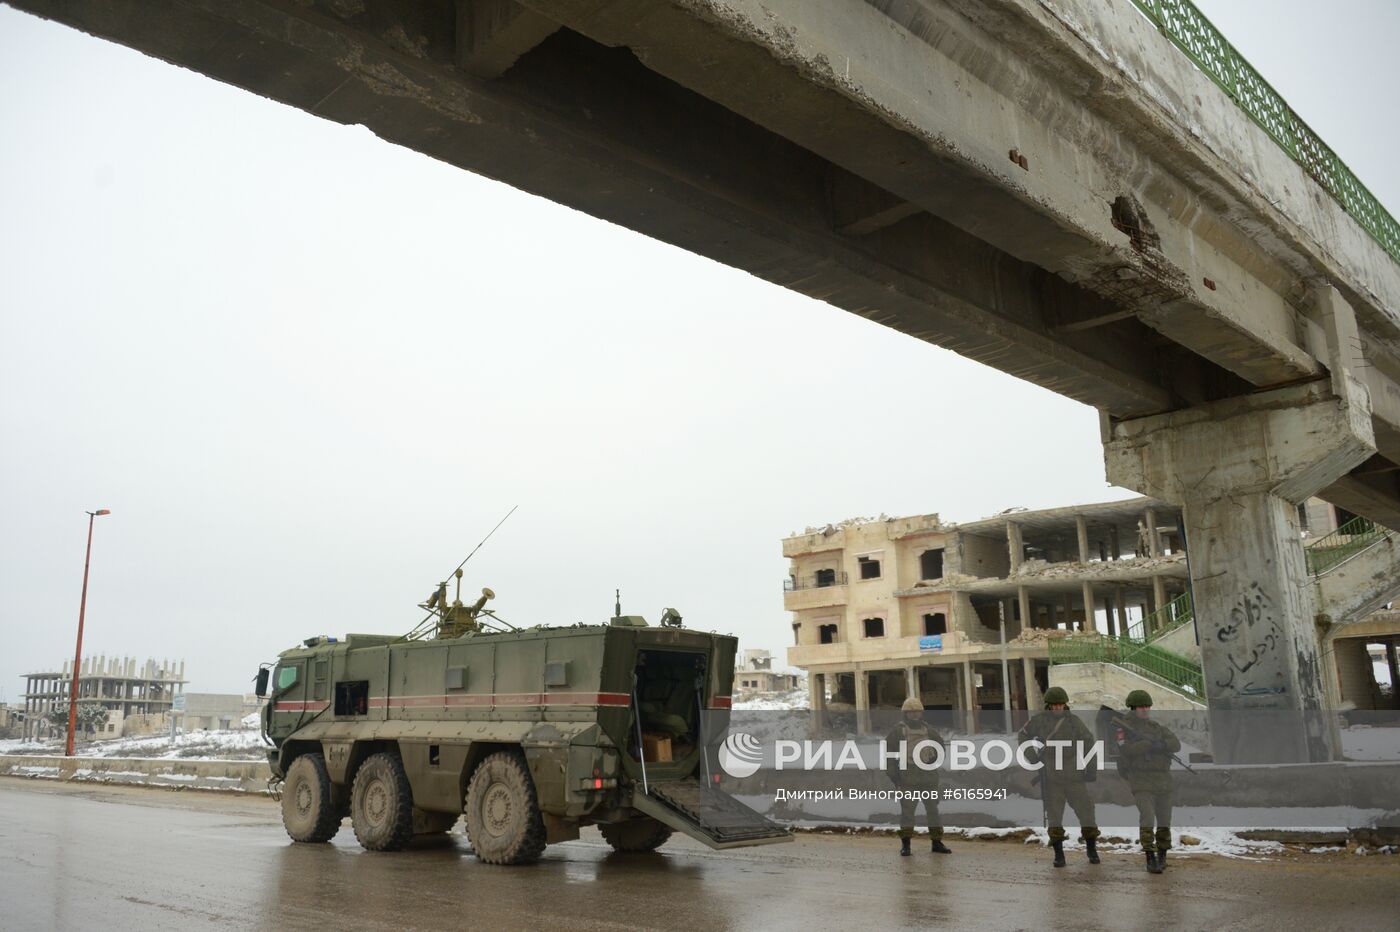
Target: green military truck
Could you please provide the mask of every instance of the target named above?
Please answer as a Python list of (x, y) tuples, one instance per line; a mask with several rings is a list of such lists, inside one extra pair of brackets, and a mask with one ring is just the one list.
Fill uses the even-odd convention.
[(668, 609), (659, 627), (619, 611), (607, 624), (503, 630), (484, 607), (490, 589), (473, 605), (447, 604), (445, 583), (425, 604), (430, 620), (409, 636), (362, 635), (311, 638), (259, 671), (258, 691), (268, 699), (261, 718), (274, 780), (280, 779), (286, 832), (296, 842), (327, 842), (348, 815), (359, 844), (374, 851), (402, 850), (415, 835), (447, 832), (462, 815), (477, 857), (492, 864), (522, 864), (538, 860), (547, 844), (578, 838), (580, 827), (595, 823), (617, 851), (654, 850), (678, 830), (716, 849), (784, 841), (791, 835), (720, 790), (716, 747), (731, 697), (736, 638), (685, 629), (678, 614)]

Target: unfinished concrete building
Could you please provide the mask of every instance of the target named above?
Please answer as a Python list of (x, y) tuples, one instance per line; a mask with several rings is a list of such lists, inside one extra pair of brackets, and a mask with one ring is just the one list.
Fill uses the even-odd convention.
[[(943, 525), (936, 515), (845, 522), (784, 539), (783, 552), (791, 561), (784, 606), (792, 613), (794, 643), (788, 662), (807, 671), (813, 707), (896, 708), (908, 694), (918, 694), (931, 709), (982, 711), (1036, 708), (1048, 681), (1048, 641), (1054, 631), (1099, 630), (1112, 634), (1144, 621), (1186, 591), (1186, 567), (1178, 534), (1179, 508), (1153, 499), (1138, 499), (1039, 511), (1018, 510), (961, 525)], [(1003, 626), (1010, 683), (1001, 681)]]
[(1400, 648), (1400, 611), (1381, 609), (1355, 624), (1330, 633), (1325, 644), (1334, 658), (1337, 675), (1337, 698), (1344, 708), (1365, 711), (1400, 710), (1400, 691), (1396, 688), (1400, 680), (1400, 660), (1396, 657)]
[[(944, 526), (936, 515), (854, 520), (807, 531), (782, 541), (791, 572), (783, 586), (794, 637), (788, 662), (807, 671), (813, 709), (895, 709), (907, 695), (918, 695), (929, 709), (975, 712), (1035, 709), (1048, 685), (1063, 685), (1077, 706), (1114, 705), (1138, 685), (1154, 690), (1166, 708), (1203, 709), (1206, 695), (1188, 585), (1188, 571), (1178, 507), (1148, 497), (1037, 511), (1016, 509), (979, 521)], [(1400, 585), (1400, 568), (1393, 534), (1316, 498), (1298, 508), (1317, 594), (1319, 635), (1323, 648), (1337, 657), (1326, 673), (1333, 707), (1373, 708), (1393, 701), (1394, 690), (1373, 676), (1368, 652), (1394, 652), (1396, 620), (1375, 613)], [(1007, 659), (1007, 683), (1002, 680), (1002, 657)]]
[[(184, 691), (184, 661), (149, 659), (139, 668), (135, 657), (107, 657), (103, 655), (83, 659), (78, 680), (78, 701), (96, 701), (108, 710), (108, 719), (99, 738), (112, 738), (155, 731), (166, 725), (174, 696)], [(48, 720), (48, 713), (56, 706), (66, 706), (72, 689), (72, 662), (66, 660), (59, 670), (23, 674), (27, 684), (24, 696), (24, 738), (35, 740), (61, 732), (65, 726), (57, 726)]]
[(737, 698), (750, 698), (790, 692), (798, 688), (801, 682), (800, 675), (789, 670), (774, 668), (771, 652), (761, 649), (749, 649), (742, 652), (734, 676), (734, 691)]

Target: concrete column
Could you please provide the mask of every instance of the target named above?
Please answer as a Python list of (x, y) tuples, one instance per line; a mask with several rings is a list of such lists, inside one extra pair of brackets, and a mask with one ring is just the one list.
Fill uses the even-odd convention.
[(1022, 657), (1022, 669), (1026, 684), (1026, 696), (1027, 708), (1033, 712), (1041, 708), (1043, 704), (1043, 697), (1038, 682), (1035, 677), (1034, 660), (1030, 657)]
[(1152, 578), (1153, 611), (1160, 611), (1166, 604), (1168, 600), (1166, 595), (1164, 577), (1155, 574)]
[(1089, 550), (1087, 528), (1087, 524), (1085, 519), (1081, 514), (1076, 517), (1076, 522), (1079, 562), (1084, 563), (1089, 562)]
[(1111, 560), (1118, 561), (1121, 552), (1121, 548), (1118, 531), (1116, 525), (1109, 528), (1109, 538), (1111, 549)]
[(1119, 632), (1115, 620), (1112, 599), (1106, 596), (1103, 603), (1107, 630), (1107, 634), (1111, 637), (1116, 637)]
[(1157, 517), (1154, 509), (1147, 509), (1145, 513), (1145, 518), (1150, 552), (1147, 556), (1156, 557), (1160, 555), (1162, 550), (1160, 538), (1157, 526)]
[(826, 708), (825, 685), (825, 674), (809, 673), (808, 677), (809, 689), (809, 700), (810, 708), (814, 711), (822, 711)]
[(1211, 724), (1212, 752), (1221, 763), (1272, 763), (1332, 759), (1336, 723), (1320, 714), (1326, 698), (1315, 622), (1314, 592), (1301, 545), (1297, 505), (1375, 454), (1368, 394), (1344, 369), (1323, 380), (1216, 402), (1184, 411), (1116, 423), (1103, 419), (1108, 481), (1161, 499), (1182, 503)]
[(1020, 525), (1015, 522), (1007, 521), (1007, 533), (1010, 568), (1010, 573), (1015, 574), (1021, 566), (1024, 550), (1023, 538)]
[(918, 672), (916, 667), (910, 666), (905, 669), (906, 683), (906, 698), (910, 697), (921, 698), (918, 682)]
[(1095, 613), (1095, 597), (1092, 583), (1086, 580), (1082, 582), (1082, 597), (1085, 615), (1084, 629), (1091, 632), (1096, 630)]
[(1031, 616), (1030, 611), (1030, 602), (1028, 590), (1025, 586), (1018, 587), (1017, 595), (1022, 626), (1022, 630), (1028, 630), (1035, 627), (1034, 620)]
[[(1076, 624), (1074, 619), (1072, 595), (1066, 594), (1063, 598), (1063, 609), (1068, 630), (1075, 630)], [(1083, 630), (1083, 626), (1081, 624), (1078, 629)]]
[(864, 670), (857, 669), (853, 674), (854, 680), (857, 727), (857, 734), (866, 734), (870, 732), (869, 687), (867, 675)]
[(975, 731), (977, 706), (976, 695), (976, 683), (971, 661), (962, 661), (962, 672), (965, 694), (965, 707), (967, 711), (967, 729), (970, 733)]
[(1128, 632), (1130, 627), (1128, 618), (1125, 594), (1123, 588), (1117, 588), (1114, 594), (1114, 605), (1117, 619), (1119, 633), (1125, 636)]
[(1397, 657), (1397, 646), (1393, 636), (1386, 644), (1386, 655), (1390, 673), (1392, 690), (1391, 695), (1393, 709), (1400, 709), (1400, 662)]

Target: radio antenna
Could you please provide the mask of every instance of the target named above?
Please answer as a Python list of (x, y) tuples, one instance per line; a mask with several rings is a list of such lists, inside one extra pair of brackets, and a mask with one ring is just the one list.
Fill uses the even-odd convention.
[(510, 509), (507, 513), (487, 535), (476, 546), (450, 575), (455, 575), (489, 539), (505, 522), (518, 508), (518, 504)]

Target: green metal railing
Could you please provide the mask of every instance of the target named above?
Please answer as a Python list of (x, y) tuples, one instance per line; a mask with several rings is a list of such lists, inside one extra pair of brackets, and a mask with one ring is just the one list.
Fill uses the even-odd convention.
[[(1201, 702), (1205, 701), (1203, 670), (1198, 663), (1155, 645), (1159, 638), (1193, 620), (1193, 604), (1189, 590), (1132, 625), (1116, 637), (1093, 634), (1069, 636), (1050, 640), (1048, 647), (1050, 664), (1087, 663), (1112, 663), (1153, 679)], [(1320, 576), (1390, 536), (1391, 532), (1367, 519), (1358, 517), (1304, 547), (1309, 575)]]
[(1121, 636), (1122, 639), (1144, 643), (1153, 641), (1193, 620), (1193, 605), (1190, 592), (1187, 591), (1155, 611), (1129, 626)]
[(1098, 636), (1070, 636), (1050, 640), (1048, 647), (1050, 664), (1087, 663), (1112, 663), (1153, 679), (1200, 702), (1205, 702), (1205, 694), (1202, 667), (1189, 659), (1152, 645), (1131, 642), (1124, 639)]
[(1357, 517), (1325, 536), (1305, 546), (1305, 555), (1308, 572), (1314, 576), (1323, 575), (1357, 554), (1386, 538), (1390, 532), (1366, 518)]
[(1392, 257), (1400, 261), (1400, 225), (1339, 158), (1189, 0), (1131, 0), (1146, 16), (1228, 95), (1352, 216)]

